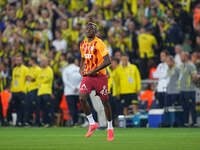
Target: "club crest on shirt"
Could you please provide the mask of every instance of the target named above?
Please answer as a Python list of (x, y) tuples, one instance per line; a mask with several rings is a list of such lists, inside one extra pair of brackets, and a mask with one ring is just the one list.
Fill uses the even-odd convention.
[(101, 89), (100, 94), (105, 95), (105, 97), (108, 93), (108, 89), (107, 91), (106, 85), (104, 85), (102, 91)]
[(90, 50), (93, 51), (94, 47), (95, 46), (91, 46)]
[(83, 84), (80, 89), (81, 90), (88, 90), (85, 84)]

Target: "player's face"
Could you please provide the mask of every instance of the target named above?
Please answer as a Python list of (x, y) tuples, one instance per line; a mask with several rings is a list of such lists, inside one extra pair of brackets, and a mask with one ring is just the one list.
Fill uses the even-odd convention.
[(181, 61), (184, 62), (185, 62), (185, 53), (183, 53), (185, 52), (181, 53)]
[(96, 30), (94, 29), (93, 25), (87, 25), (86, 30), (86, 34), (88, 38), (92, 38), (95, 37)]
[(45, 68), (46, 67), (48, 66), (48, 60), (49, 59), (45, 58), (43, 59), (42, 59), (41, 63), (41, 67)]
[(30, 67), (31, 66), (34, 64), (34, 61), (30, 59), (28, 63)]
[(160, 55), (160, 59), (162, 63), (163, 62), (166, 60), (166, 55), (163, 51)]
[(112, 60), (111, 62), (111, 66), (114, 70), (116, 68), (118, 64), (117, 63), (116, 61)]
[(121, 59), (122, 65), (123, 65), (127, 66), (128, 64), (128, 57), (126, 56), (122, 56)]
[(22, 63), (22, 57), (16, 57), (16, 61), (15, 59), (16, 63), (16, 65), (20, 66)]
[(170, 58), (167, 58), (166, 62), (169, 67), (171, 68), (173, 65), (173, 63)]

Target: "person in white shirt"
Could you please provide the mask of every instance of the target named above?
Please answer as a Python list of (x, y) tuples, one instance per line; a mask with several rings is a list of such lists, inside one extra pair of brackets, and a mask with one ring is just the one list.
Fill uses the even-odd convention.
[(158, 83), (156, 93), (156, 99), (158, 99), (160, 107), (161, 108), (163, 108), (165, 105), (166, 99), (166, 95), (167, 81), (168, 83), (167, 76), (168, 66), (166, 62), (166, 59), (169, 53), (168, 52), (168, 51), (163, 50), (160, 54), (160, 58), (161, 62), (157, 67), (156, 71), (153, 73), (153, 77), (158, 79)]
[(64, 95), (66, 96), (66, 100), (69, 108), (70, 114), (72, 118), (73, 122), (73, 125), (76, 125), (78, 121), (78, 112), (77, 105), (76, 105), (79, 100), (79, 93), (81, 81), (81, 76), (79, 72), (79, 68), (80, 69), (77, 65), (74, 64), (75, 60), (72, 56), (68, 58), (68, 63), (69, 65), (63, 69), (62, 76), (63, 81), (64, 85)]
[(63, 38), (62, 40), (61, 33), (61, 32), (57, 30), (56, 29), (55, 34), (56, 38), (53, 42), (52, 44), (55, 48), (57, 52), (62, 51), (60, 52), (66, 53), (67, 49), (67, 43)]
[(183, 64), (181, 60), (182, 46), (180, 45), (176, 45), (175, 47), (175, 51), (176, 55), (175, 53), (175, 58), (174, 58), (176, 66), (179, 68), (180, 68), (182, 64)]

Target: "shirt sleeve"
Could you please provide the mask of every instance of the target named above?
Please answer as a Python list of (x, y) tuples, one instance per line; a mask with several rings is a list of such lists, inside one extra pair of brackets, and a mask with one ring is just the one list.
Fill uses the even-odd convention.
[(195, 65), (193, 63), (190, 68), (190, 71), (192, 75), (197, 74), (197, 70)]
[(80, 46), (81, 58), (84, 58), (84, 56), (82, 48), (82, 43)]
[(153, 77), (156, 78), (161, 79), (166, 78), (167, 71), (167, 67), (166, 69), (162, 64), (159, 64), (157, 68), (156, 67), (156, 71), (153, 73)]
[(117, 67), (115, 71), (114, 69), (113, 82), (114, 82), (116, 87), (117, 87), (116, 90), (116, 95), (119, 95), (120, 93), (120, 80), (119, 67)]
[(65, 68), (62, 74), (62, 79), (64, 83), (64, 85), (68, 87), (69, 88), (75, 89), (74, 88), (74, 87), (69, 80), (68, 77), (69, 76), (67, 68), (66, 70)]
[(155, 37), (153, 36), (152, 40), (152, 44), (155, 45), (157, 45), (157, 42)]
[(136, 80), (137, 84), (137, 89), (136, 87), (137, 92), (141, 90), (141, 78), (140, 73), (137, 67), (135, 67), (136, 72), (136, 76), (137, 82)]
[(100, 41), (99, 40), (97, 44), (97, 48), (99, 51), (101, 56), (103, 57), (109, 54), (109, 52), (105, 44), (103, 43), (105, 42)]
[(37, 79), (40, 73), (41, 69), (39, 66), (36, 71), (37, 71), (37, 73), (35, 79)]

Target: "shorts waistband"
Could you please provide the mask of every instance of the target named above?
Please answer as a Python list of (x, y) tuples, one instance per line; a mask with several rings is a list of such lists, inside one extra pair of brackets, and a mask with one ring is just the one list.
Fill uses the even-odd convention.
[(100, 77), (105, 76), (107, 75), (99, 74), (95, 74), (97, 75), (93, 75), (87, 76), (89, 75), (83, 75), (83, 77)]

